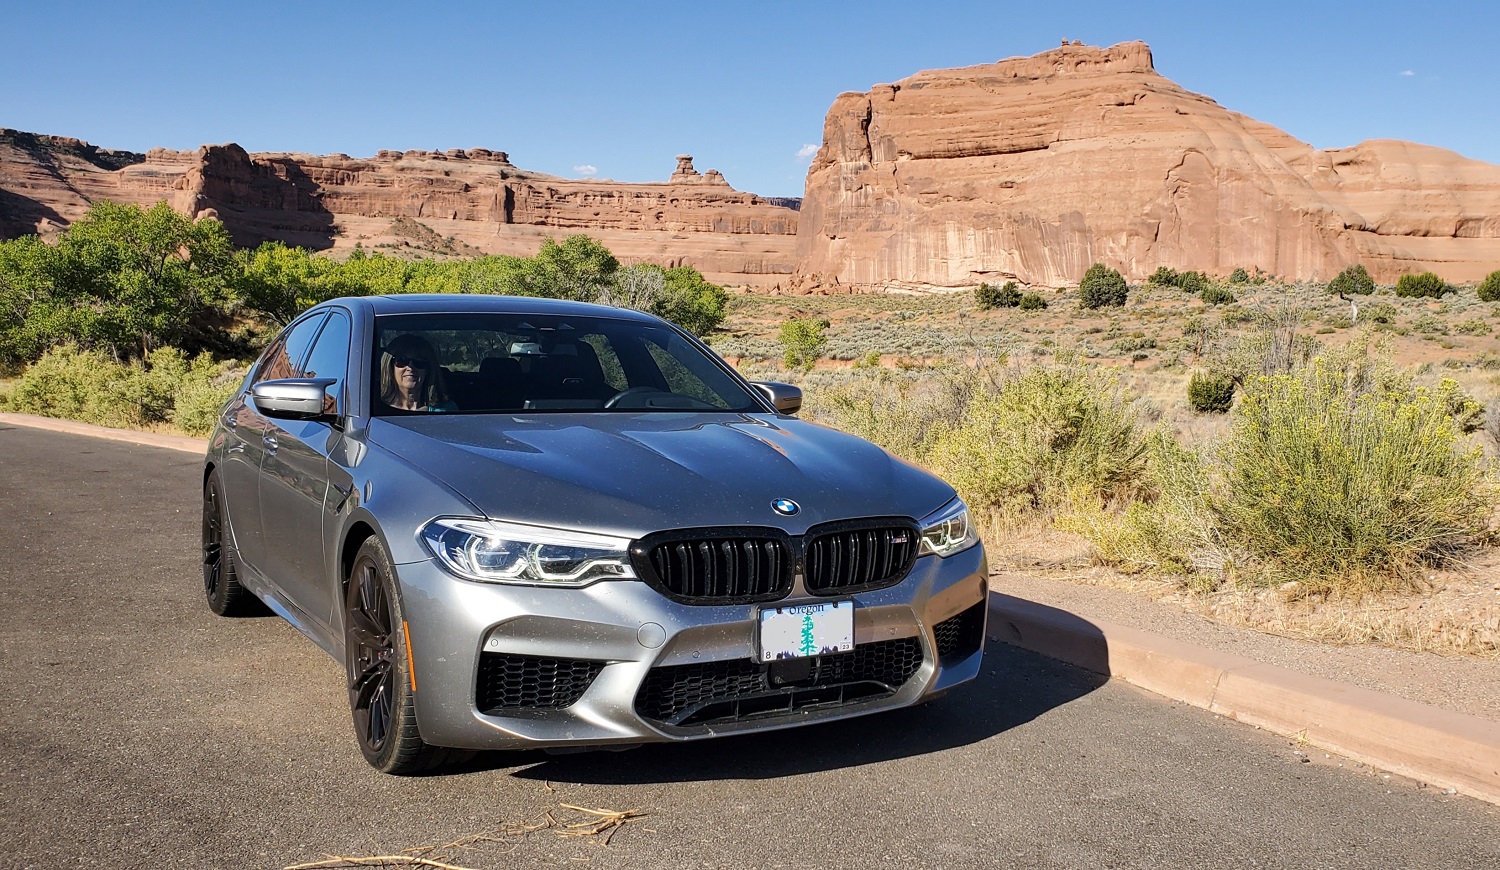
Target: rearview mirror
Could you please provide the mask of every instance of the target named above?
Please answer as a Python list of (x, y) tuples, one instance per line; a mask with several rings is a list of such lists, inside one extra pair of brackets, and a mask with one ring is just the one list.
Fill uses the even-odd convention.
[(778, 412), (790, 415), (795, 414), (800, 410), (803, 402), (803, 394), (799, 387), (785, 383), (769, 382), (752, 382), (752, 384), (766, 396)]
[(309, 420), (328, 419), (338, 417), (339, 411), (336, 400), (327, 393), (327, 388), (339, 382), (334, 378), (271, 379), (255, 384), (251, 389), (251, 398), (256, 408), (265, 415), (276, 418)]

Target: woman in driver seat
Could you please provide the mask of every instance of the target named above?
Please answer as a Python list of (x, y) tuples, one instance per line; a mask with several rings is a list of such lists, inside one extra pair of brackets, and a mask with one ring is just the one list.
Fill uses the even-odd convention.
[(447, 396), (442, 384), (441, 372), (437, 365), (435, 352), (427, 341), (415, 335), (407, 334), (397, 337), (386, 345), (381, 356), (380, 381), (380, 400), (394, 409), (413, 412), (452, 411), (457, 409)]

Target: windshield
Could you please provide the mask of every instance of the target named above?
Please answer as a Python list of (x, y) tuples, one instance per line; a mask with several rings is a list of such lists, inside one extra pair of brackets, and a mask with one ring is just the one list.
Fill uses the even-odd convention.
[(376, 319), (372, 406), (376, 416), (422, 413), (491, 413), (578, 411), (761, 411), (765, 409), (723, 364), (676, 331), (663, 325), (598, 317), (491, 314), (382, 316)]

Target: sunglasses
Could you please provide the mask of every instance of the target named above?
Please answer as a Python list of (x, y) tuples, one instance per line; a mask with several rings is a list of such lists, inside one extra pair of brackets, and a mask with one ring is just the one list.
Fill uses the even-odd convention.
[(392, 355), (393, 367), (401, 367), (410, 368), (416, 370), (424, 370), (428, 368), (430, 362), (421, 358)]

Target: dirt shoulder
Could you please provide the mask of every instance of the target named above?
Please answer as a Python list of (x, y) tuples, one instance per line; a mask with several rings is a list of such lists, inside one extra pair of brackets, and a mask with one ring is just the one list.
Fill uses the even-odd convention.
[(1339, 646), (1276, 635), (1219, 622), (1168, 601), (1154, 600), (1138, 592), (1012, 571), (997, 571), (992, 578), (993, 590), (1065, 610), (1087, 618), (1100, 619), (1284, 668), (1500, 722), (1500, 667), (1494, 659), (1404, 651), (1370, 644)]

